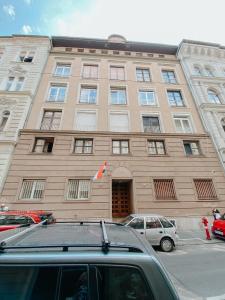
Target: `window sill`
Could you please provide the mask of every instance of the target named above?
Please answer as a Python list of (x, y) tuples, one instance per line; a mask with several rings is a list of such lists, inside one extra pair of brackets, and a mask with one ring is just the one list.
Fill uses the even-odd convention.
[(79, 156), (92, 156), (95, 154), (93, 153), (72, 153), (74, 152), (70, 153), (70, 155)]
[(95, 105), (95, 106), (99, 104), (95, 103), (92, 103), (84, 102), (77, 102), (77, 104), (82, 105)]
[(148, 157), (169, 157), (169, 155), (167, 154), (154, 154), (156, 155), (152, 154), (148, 154)]
[(49, 156), (47, 155), (51, 155), (54, 153), (52, 152), (46, 152), (48, 153), (43, 152), (39, 153), (35, 152), (30, 152), (27, 154), (32, 155), (41, 155), (41, 156), (45, 155)]
[(206, 156), (202, 154), (198, 155), (185, 155), (185, 157), (190, 158), (203, 158)]
[(63, 104), (67, 101), (56, 101), (52, 100), (54, 101), (46, 99), (45, 102), (46, 103), (50, 103), (59, 104)]
[(15, 203), (25, 204), (30, 203), (34, 203), (34, 204), (38, 203), (36, 204), (42, 203), (44, 199), (43, 198), (39, 200), (35, 199), (17, 199), (17, 201)]
[(66, 204), (64, 203), (70, 204), (71, 202), (74, 203), (78, 203), (89, 202), (90, 201), (89, 197), (88, 199), (77, 199), (69, 200), (65, 199), (60, 203)]
[(155, 199), (157, 200), (152, 201), (156, 203), (163, 202), (167, 202), (165, 203), (172, 202), (181, 202), (177, 199), (170, 200), (172, 199), (167, 200), (159, 199), (160, 200)]
[(71, 75), (71, 74), (64, 76), (66, 75), (60, 75), (52, 74), (52, 77), (57, 78), (65, 78), (66, 79), (70, 77)]
[(117, 154), (111, 153), (111, 156), (125, 156), (129, 157), (130, 156), (131, 158), (132, 154), (131, 153), (127, 154)]

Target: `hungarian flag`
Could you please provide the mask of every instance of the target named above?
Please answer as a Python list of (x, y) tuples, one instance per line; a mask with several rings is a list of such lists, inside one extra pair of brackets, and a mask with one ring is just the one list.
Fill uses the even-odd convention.
[(106, 161), (102, 164), (104, 165), (101, 165), (98, 171), (93, 178), (93, 181), (100, 179), (101, 179), (106, 171), (107, 166), (107, 162)]

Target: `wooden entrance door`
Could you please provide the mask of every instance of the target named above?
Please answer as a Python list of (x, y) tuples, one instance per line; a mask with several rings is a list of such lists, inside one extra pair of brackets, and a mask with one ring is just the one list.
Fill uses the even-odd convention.
[(130, 195), (130, 182), (118, 182), (114, 181), (116, 182), (112, 182), (112, 217), (125, 217), (130, 214), (131, 210)]

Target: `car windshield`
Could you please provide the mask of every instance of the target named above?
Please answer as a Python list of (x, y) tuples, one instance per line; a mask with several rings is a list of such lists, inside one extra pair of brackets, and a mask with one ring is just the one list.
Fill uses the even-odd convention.
[(128, 216), (125, 220), (121, 222), (123, 225), (127, 225), (133, 218), (133, 216)]

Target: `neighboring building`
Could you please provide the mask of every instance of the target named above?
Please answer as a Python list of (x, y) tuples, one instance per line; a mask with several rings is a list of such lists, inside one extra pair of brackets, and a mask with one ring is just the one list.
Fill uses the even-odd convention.
[(217, 149), (223, 167), (225, 168), (225, 47), (218, 44), (198, 42), (199, 41), (183, 40), (180, 45), (177, 54), (182, 66), (188, 82), (192, 91), (195, 101), (205, 127), (211, 136)]
[(32, 100), (34, 96), (45, 64), (47, 59), (50, 46), (50, 41), (48, 37), (36, 36), (13, 35), (11, 36), (0, 37), (0, 192), (1, 192), (7, 173), (10, 164), (11, 158), (18, 136), (19, 130), (23, 128)]
[[(10, 208), (19, 209), (45, 209), (52, 210), (57, 218), (65, 219), (102, 218), (123, 217), (132, 212), (140, 213), (149, 212), (160, 213), (169, 216), (190, 216), (210, 213), (213, 207), (225, 207), (225, 177), (210, 138), (204, 130), (179, 62), (176, 56), (177, 46), (132, 42), (127, 42), (122, 36), (112, 35), (107, 40), (63, 37), (52, 37), (52, 49), (25, 129), (20, 132), (20, 139), (15, 150), (10, 170), (3, 190), (2, 197)], [(109, 169), (100, 181), (91, 181), (103, 161), (108, 161)]]

